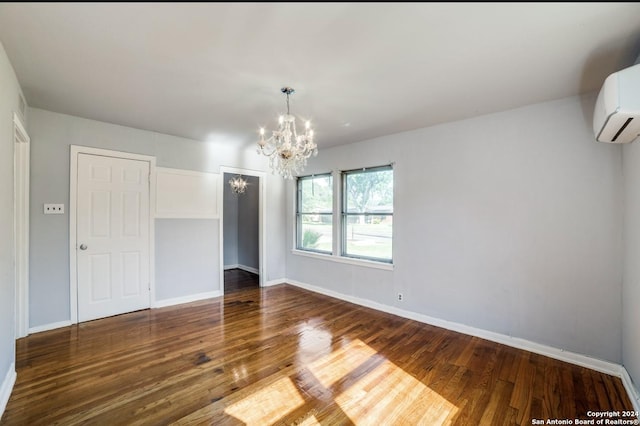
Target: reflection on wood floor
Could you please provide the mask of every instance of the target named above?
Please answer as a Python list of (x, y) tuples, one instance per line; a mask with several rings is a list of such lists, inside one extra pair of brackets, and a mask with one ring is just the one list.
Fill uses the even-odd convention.
[(224, 271), (224, 294), (239, 290), (251, 288), (259, 288), (259, 275), (237, 268)]
[(587, 418), (587, 412), (632, 409), (620, 379), (531, 353), (357, 306), (285, 284), (272, 287), (234, 291), (223, 297), (166, 308), (141, 311), (41, 333), (17, 341), (17, 382), (1, 422), (8, 425), (63, 424), (162, 424), (333, 425), (372, 424), (377, 425), (450, 424), (471, 425), (532, 424), (532, 419), (564, 419)]

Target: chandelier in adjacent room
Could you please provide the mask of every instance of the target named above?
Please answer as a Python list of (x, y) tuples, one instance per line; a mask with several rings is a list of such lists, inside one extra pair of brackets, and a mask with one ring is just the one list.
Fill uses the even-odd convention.
[(289, 97), (296, 91), (290, 87), (282, 87), (281, 92), (286, 95), (287, 113), (279, 117), (277, 130), (272, 131), (272, 135), (267, 139), (265, 139), (265, 129), (260, 127), (260, 139), (258, 142), (258, 152), (270, 158), (270, 166), (273, 173), (277, 173), (288, 179), (292, 179), (294, 175), (300, 173), (306, 165), (308, 158), (312, 155), (317, 155), (317, 146), (313, 139), (314, 134), (309, 121), (305, 122), (304, 134), (298, 134), (295, 123), (295, 117), (290, 114), (289, 101)]
[(229, 184), (233, 192), (237, 194), (241, 194), (244, 193), (248, 184), (246, 180), (241, 177), (243, 176), (236, 176), (228, 181)]

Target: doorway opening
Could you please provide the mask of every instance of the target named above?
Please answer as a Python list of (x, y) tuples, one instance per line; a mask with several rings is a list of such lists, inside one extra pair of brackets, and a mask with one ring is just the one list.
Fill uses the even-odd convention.
[[(222, 174), (223, 194), (223, 257), (223, 290), (225, 294), (241, 290), (260, 287), (262, 264), (261, 250), (262, 230), (261, 223), (262, 201), (261, 184), (264, 177), (251, 174), (256, 172), (237, 170), (224, 170)], [(240, 178), (247, 182), (243, 192), (233, 192), (229, 181), (236, 178)]]

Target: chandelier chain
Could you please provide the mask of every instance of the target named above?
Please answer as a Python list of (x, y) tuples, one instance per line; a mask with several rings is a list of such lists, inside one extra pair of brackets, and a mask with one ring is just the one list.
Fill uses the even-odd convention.
[(290, 109), (289, 96), (290, 96), (288, 92), (286, 94), (287, 115), (290, 115)]

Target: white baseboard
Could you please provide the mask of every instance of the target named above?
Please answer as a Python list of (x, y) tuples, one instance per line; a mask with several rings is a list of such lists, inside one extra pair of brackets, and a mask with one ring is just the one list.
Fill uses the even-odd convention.
[[(222, 296), (222, 291), (212, 291), (210, 292), (200, 293), (181, 297), (161, 300), (157, 300), (152, 304), (151, 308), (158, 308), (176, 305), (179, 304), (186, 303)], [(74, 324), (69, 320), (57, 322), (29, 328), (29, 334), (38, 333), (68, 326)]]
[(239, 264), (238, 266), (237, 264), (237, 268), (251, 273), (258, 274), (259, 276), (259, 270), (255, 268), (248, 266)]
[(299, 282), (294, 280), (286, 280), (287, 283), (312, 291), (359, 305), (385, 312), (409, 319), (488, 340), (516, 348), (525, 350), (584, 367), (621, 378), (621, 365), (541, 344), (526, 340), (469, 326), (462, 324), (444, 320), (382, 304), (376, 302), (342, 294), (316, 286)]
[(631, 399), (633, 405), (633, 409), (636, 413), (640, 411), (640, 391), (635, 387), (631, 378), (628, 372), (623, 365), (621, 368), (621, 379), (630, 399)]
[(281, 284), (284, 284), (288, 282), (285, 278), (282, 278), (278, 279), (267, 281), (264, 283), (264, 287), (268, 287)]
[(0, 386), (0, 418), (5, 410), (15, 383), (17, 377), (15, 367), (15, 363), (12, 363), (9, 368), (1, 385)]
[(66, 320), (64, 321), (63, 321), (52, 323), (42, 325), (29, 328), (29, 334), (32, 334), (47, 331), (72, 325), (72, 323), (70, 320)]
[(236, 269), (240, 269), (250, 273), (259, 274), (259, 270), (253, 267), (248, 266), (240, 264), (235, 264), (231, 265), (226, 265), (224, 266), (224, 270)]
[(210, 291), (212, 292), (207, 292), (174, 298), (161, 300), (156, 300), (152, 307), (153, 308), (159, 308), (197, 301), (212, 298), (219, 297), (224, 294), (220, 291)]

